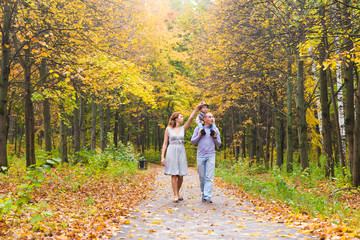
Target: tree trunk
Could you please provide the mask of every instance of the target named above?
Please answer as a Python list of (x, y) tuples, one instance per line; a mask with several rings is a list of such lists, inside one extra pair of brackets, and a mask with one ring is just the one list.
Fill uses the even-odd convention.
[[(359, 187), (360, 185), (360, 134), (360, 88), (358, 87), (356, 92), (356, 117), (354, 133), (353, 140), (354, 138), (354, 156), (353, 160), (352, 179), (353, 183), (355, 187)], [(355, 76), (357, 76), (357, 86), (360, 86), (359, 85), (360, 81), (359, 83), (358, 75)], [(356, 74), (357, 74), (356, 68), (355, 67)]]
[(292, 66), (291, 57), (291, 50), (289, 49), (287, 61), (287, 112), (286, 117), (287, 115), (286, 131), (287, 139), (286, 137), (287, 145), (287, 172), (290, 172), (289, 173), (293, 171), (293, 150), (294, 152), (293, 145), (294, 138), (293, 135), (293, 123), (292, 100), (293, 90), (292, 75), (292, 71), (291, 64)]
[(248, 144), (249, 154), (250, 160), (250, 162), (251, 164), (254, 160), (256, 153), (256, 138), (255, 125), (251, 125), (253, 126), (249, 127), (250, 134)]
[(260, 147), (259, 136), (258, 138), (259, 134), (259, 128), (258, 123), (255, 123), (254, 127), (253, 138), (253, 146), (255, 150), (256, 162), (257, 163), (259, 164), (261, 162), (260, 157), (261, 153), (260, 155)]
[(258, 147), (259, 156), (258, 159), (258, 163), (262, 163), (263, 160), (265, 160), (265, 154), (264, 149), (263, 138), (261, 136), (260, 132), (261, 130), (260, 125), (258, 125), (257, 130)]
[(43, 110), (44, 124), (44, 128), (45, 146), (45, 150), (47, 153), (51, 153), (52, 149), (52, 137), (51, 132), (52, 134), (51, 125), (51, 117), (50, 106), (50, 102), (48, 98), (45, 98), (43, 102)]
[(15, 125), (16, 117), (10, 113), (10, 110), (8, 115), (10, 115), (9, 127), (7, 128), (9, 128), (8, 135), (8, 140), (10, 144), (14, 144), (14, 140), (16, 136), (15, 127)]
[(309, 164), (307, 152), (307, 131), (306, 114), (306, 110), (304, 94), (305, 90), (304, 85), (304, 65), (303, 67), (304, 62), (300, 59), (299, 53), (296, 54), (297, 66), (297, 100), (296, 105), (298, 117), (298, 132), (300, 152), (300, 158), (301, 166), (303, 171), (310, 166), (309, 165)]
[(92, 103), (91, 104), (92, 108), (91, 129), (91, 150), (95, 150), (96, 148), (96, 113), (97, 115), (96, 107), (95, 98), (93, 95), (92, 99)]
[(119, 109), (119, 136), (118, 138), (120, 142), (125, 143), (125, 131), (124, 122), (123, 118), (121, 114), (121, 109)]
[(105, 131), (104, 135), (105, 149), (108, 145), (108, 140), (107, 136), (110, 131), (110, 129), (111, 111), (109, 106), (106, 107), (105, 116)]
[(330, 82), (331, 98), (333, 105), (334, 113), (334, 117), (336, 129), (337, 141), (337, 147), (340, 156), (340, 160), (342, 168), (342, 172), (344, 176), (346, 175), (345, 172), (346, 165), (342, 142), (341, 130), (339, 120), (339, 115), (337, 106), (336, 101), (334, 89), (334, 83), (332, 80), (331, 73), (330, 69), (328, 69), (328, 73)]
[[(238, 145), (239, 159), (242, 158), (243, 158), (244, 152), (243, 148), (244, 144), (244, 133), (240, 133), (238, 136), (238, 143), (239, 141)], [(243, 122), (241, 114), (239, 114), (237, 120), (238, 118), (238, 124), (240, 129), (238, 130), (242, 130), (242, 120)]]
[(275, 137), (272, 137), (271, 151), (270, 162), (270, 166), (271, 170), (273, 168), (274, 156), (274, 151), (275, 141)]
[(282, 136), (281, 129), (281, 123), (279, 114), (276, 114), (275, 121), (275, 136), (276, 154), (276, 163), (279, 168), (281, 168), (283, 164), (283, 154), (281, 144), (281, 134)]
[(74, 133), (74, 153), (76, 153), (80, 151), (80, 144), (81, 146), (80, 137), (80, 127), (79, 110), (79, 100), (77, 92), (76, 95), (76, 105), (74, 109), (73, 125)]
[(28, 48), (24, 50), (24, 58), (23, 67), (24, 71), (25, 91), (25, 129), (26, 151), (26, 166), (28, 167), (32, 166), (36, 164), (35, 153), (35, 137), (34, 120), (34, 116), (33, 103), (31, 99), (32, 95), (31, 86), (31, 74), (30, 51), (30, 43), (28, 40)]
[[(322, 150), (320, 146), (318, 146), (316, 147), (317, 153), (317, 161), (318, 167), (321, 167), (320, 157), (321, 155), (321, 150)], [(321, 135), (319, 123), (318, 125), (317, 123), (316, 128), (316, 133), (320, 135)], [(320, 122), (319, 116), (318, 118), (319, 114), (317, 110), (316, 108), (314, 111), (314, 115)]]
[(103, 136), (105, 136), (106, 129), (105, 131), (105, 126), (104, 111), (101, 103), (98, 104), (99, 118), (99, 142), (100, 148), (103, 152), (105, 148), (105, 139), (107, 139)]
[[(281, 168), (283, 164), (283, 158), (282, 139), (282, 128), (280, 112), (276, 109), (275, 110), (274, 116), (275, 132), (275, 136), (276, 154), (276, 163), (279, 168)], [(277, 104), (277, 93), (275, 92), (274, 102)]]
[(324, 70), (323, 62), (325, 61), (326, 51), (326, 46), (327, 30), (325, 24), (325, 7), (320, 5), (320, 11), (322, 27), (323, 32), (319, 49), (319, 60), (322, 67), (319, 69), (320, 73), (319, 72), (320, 92), (320, 98), (322, 118), (323, 124), (323, 136), (324, 152), (327, 159), (327, 164), (325, 168), (325, 176), (330, 177), (328, 176), (334, 177), (334, 167), (332, 151), (332, 146), (331, 123), (329, 106), (328, 95), (328, 87), (326, 75), (326, 70)]
[(119, 108), (117, 108), (115, 112), (115, 117), (114, 132), (114, 136), (113, 136), (114, 138), (113, 139), (115, 147), (116, 149), (118, 146), (118, 140), (119, 124)]
[[(337, 61), (336, 64), (337, 68), (336, 69), (336, 76), (337, 96), (338, 116), (338, 123), (340, 130), (340, 140), (341, 146), (342, 148), (340, 153), (342, 153), (344, 158), (345, 166), (346, 164), (346, 159), (345, 155), (346, 151), (346, 144), (345, 137), (346, 139), (345, 124), (344, 101), (343, 96), (342, 84), (342, 80), (341, 63)], [(340, 55), (339, 39), (336, 35), (335, 40), (335, 54)], [(336, 102), (333, 99), (334, 103)]]
[[(7, 121), (6, 126), (7, 126), (6, 131), (6, 135), (7, 141), (9, 136), (10, 130), (11, 125), (10, 127), (10, 125), (12, 104), (13, 101), (9, 101), (9, 103), (7, 113)], [(15, 93), (14, 91), (12, 95), (10, 98), (10, 99), (14, 99)]]
[(266, 134), (266, 146), (265, 161), (265, 167), (267, 171), (269, 169), (270, 153), (270, 138), (271, 132), (270, 134), (271, 129), (270, 110), (268, 107), (267, 115), (267, 119)]
[(226, 159), (227, 157), (226, 153), (227, 151), (226, 152), (227, 146), (226, 134), (227, 130), (226, 132), (225, 130), (221, 132), (222, 136), (221, 137), (222, 141), (222, 145), (224, 149), (223, 154), (223, 158)]
[(232, 142), (233, 148), (234, 153), (235, 161), (238, 159), (238, 155), (236, 145), (236, 138), (235, 134), (236, 132), (235, 125), (235, 121), (234, 110), (235, 109), (231, 108), (231, 123), (232, 129), (231, 127), (233, 140)]
[(150, 125), (151, 127), (150, 121), (148, 116), (146, 116), (146, 134), (145, 134), (147, 138), (146, 145), (146, 149), (150, 149), (151, 136), (150, 131)]
[(80, 98), (80, 134), (81, 144), (83, 149), (86, 149), (86, 101), (83, 95), (81, 95)]
[(2, 43), (1, 47), (2, 51), (1, 58), (1, 67), (0, 90), (0, 172), (4, 172), (3, 167), (8, 168), (7, 155), (7, 121), (8, 115), (7, 110), (8, 94), (8, 90), (10, 70), (10, 55), (11, 51), (9, 47), (10, 45), (10, 35), (12, 23), (12, 14), (10, 4), (7, 0), (4, 4), (2, 20), (3, 21), (2, 32)]
[(20, 158), (21, 154), (22, 143), (22, 139), (24, 134), (24, 130), (22, 128), (22, 131), (20, 135), (19, 142), (18, 150), (17, 155), (18, 158)]
[(259, 96), (258, 101), (258, 107), (256, 115), (256, 129), (257, 143), (258, 141), (257, 148), (257, 162), (258, 164), (262, 164), (265, 158), (264, 147), (262, 135), (262, 129), (261, 120), (261, 116), (263, 112), (263, 108)]
[[(45, 98), (43, 102), (43, 108), (44, 128), (45, 147), (45, 151), (49, 154), (51, 153), (52, 149), (52, 137), (51, 120), (50, 101), (45, 95)], [(40, 71), (40, 75), (41, 81), (45, 81), (46, 79), (48, 74), (47, 63), (45, 59), (42, 59)]]
[(14, 120), (14, 130), (13, 134), (14, 138), (14, 155), (16, 155), (17, 149), (17, 139), (19, 135), (18, 132), (19, 134), (19, 128), (17, 120), (18, 119), (15, 115)]
[[(246, 144), (246, 140), (247, 140), (245, 132), (246, 131), (245, 129), (243, 135), (242, 148), (243, 158), (245, 159), (247, 157)], [(223, 132), (225, 132), (224, 130)]]
[[(353, 133), (354, 125), (354, 76), (353, 78), (354, 63), (351, 59), (351, 51), (354, 47), (353, 42), (349, 35), (345, 34), (343, 37), (343, 44), (342, 48), (344, 49), (345, 53), (343, 64), (344, 75), (345, 91), (345, 123), (346, 137), (348, 141), (349, 157), (349, 164), (352, 173), (353, 164), (354, 142)], [(351, 5), (351, 0), (343, 0), (343, 31), (349, 34), (352, 30), (351, 17), (351, 7), (347, 7)]]
[(64, 110), (62, 104), (59, 106), (60, 114), (60, 150), (62, 162), (64, 162), (68, 163), (67, 145), (67, 127), (64, 121), (65, 121)]
[[(139, 151), (143, 150), (141, 148), (141, 135), (142, 129), (141, 122), (140, 118), (142, 117), (137, 116), (139, 117), (135, 117), (134, 119), (136, 122), (136, 127), (134, 133), (135, 131), (136, 137), (136, 143), (138, 151)], [(137, 107), (136, 111), (137, 115), (141, 115), (139, 113), (139, 107)]]

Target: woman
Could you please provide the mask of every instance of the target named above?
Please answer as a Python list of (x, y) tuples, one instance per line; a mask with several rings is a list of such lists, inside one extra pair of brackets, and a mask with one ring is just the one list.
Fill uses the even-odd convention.
[[(162, 149), (161, 159), (161, 163), (165, 166), (164, 171), (165, 175), (171, 175), (171, 183), (174, 194), (174, 202), (178, 202), (183, 200), (179, 193), (183, 180), (183, 176), (187, 175), (188, 172), (187, 167), (187, 163), (186, 154), (184, 146), (184, 136), (186, 131), (190, 126), (193, 119), (196, 113), (200, 108), (204, 104), (200, 103), (194, 110), (191, 114), (188, 120), (185, 125), (181, 126), (184, 120), (182, 115), (179, 111), (172, 114), (169, 120), (168, 126), (165, 131), (164, 141)], [(165, 156), (165, 151), (166, 153), (166, 159)]]

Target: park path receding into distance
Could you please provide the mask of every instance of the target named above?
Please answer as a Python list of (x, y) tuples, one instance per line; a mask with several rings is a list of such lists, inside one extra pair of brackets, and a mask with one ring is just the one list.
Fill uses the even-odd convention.
[(172, 202), (173, 196), (170, 183), (170, 177), (163, 174), (162, 170), (157, 174), (154, 189), (146, 200), (142, 201), (134, 210), (128, 219), (127, 224), (123, 224), (119, 233), (111, 238), (112, 240), (119, 239), (215, 239), (262, 239), (266, 240), (275, 239), (317, 239), (309, 235), (300, 234), (296, 228), (291, 228), (282, 223), (272, 222), (261, 216), (249, 202), (241, 201), (231, 194), (227, 189), (214, 186), (212, 200), (212, 204), (201, 202), (201, 196), (197, 172), (193, 169), (189, 167), (189, 174), (184, 177), (184, 182), (181, 191), (184, 201), (177, 203)]

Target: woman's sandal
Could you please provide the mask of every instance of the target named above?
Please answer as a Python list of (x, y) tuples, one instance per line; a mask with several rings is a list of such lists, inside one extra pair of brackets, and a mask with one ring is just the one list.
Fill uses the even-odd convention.
[(175, 199), (177, 200), (173, 200), (174, 203), (178, 203), (180, 199)]
[(177, 200), (179, 201), (183, 201), (184, 200), (183, 197), (181, 197)]

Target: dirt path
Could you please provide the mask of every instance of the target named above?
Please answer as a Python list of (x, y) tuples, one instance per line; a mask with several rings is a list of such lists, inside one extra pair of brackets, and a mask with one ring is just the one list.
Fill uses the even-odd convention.
[(144, 200), (135, 210), (129, 220), (129, 224), (122, 224), (122, 230), (118, 234), (110, 239), (205, 239), (300, 239), (316, 239), (310, 235), (301, 235), (296, 228), (289, 228), (285, 224), (274, 222), (270, 222), (262, 218), (250, 203), (245, 202), (241, 202), (230, 194), (225, 189), (214, 186), (212, 200), (213, 204), (202, 203), (197, 172), (193, 169), (189, 169), (189, 175), (185, 177), (181, 193), (184, 198), (184, 202), (176, 203), (171, 202), (173, 198), (170, 183), (170, 177), (165, 175), (159, 170), (156, 183), (156, 190), (151, 193), (148, 199)]

